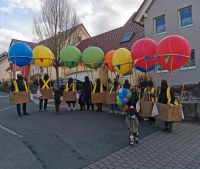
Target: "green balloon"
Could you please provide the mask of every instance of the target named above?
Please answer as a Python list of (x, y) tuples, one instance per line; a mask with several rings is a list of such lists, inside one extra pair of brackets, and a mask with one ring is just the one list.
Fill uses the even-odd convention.
[(61, 50), (60, 55), (61, 60), (64, 64), (67, 67), (71, 68), (75, 67), (80, 63), (81, 59), (81, 52), (77, 47), (73, 46), (67, 46), (65, 47)]
[(129, 91), (126, 96), (127, 99), (131, 99), (132, 95), (131, 91), (130, 93)]
[(119, 99), (118, 98), (116, 103), (119, 107), (123, 106), (123, 102)]
[(85, 66), (92, 69), (96, 69), (100, 67), (103, 63), (104, 55), (104, 53), (100, 48), (96, 47), (89, 47), (85, 49), (82, 54), (82, 58), (81, 59)]

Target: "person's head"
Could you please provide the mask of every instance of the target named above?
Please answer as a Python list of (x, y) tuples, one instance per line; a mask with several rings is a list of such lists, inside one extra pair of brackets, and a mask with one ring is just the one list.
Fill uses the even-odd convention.
[(150, 79), (147, 83), (148, 88), (149, 87), (153, 87), (153, 81), (151, 80)]
[(126, 79), (125, 82), (125, 84), (129, 84), (129, 80)]
[(118, 82), (117, 79), (114, 79), (114, 86), (118, 86)]
[(68, 80), (68, 83), (73, 83), (73, 78), (71, 76)]
[(109, 83), (111, 83), (112, 82), (110, 78), (106, 81)]
[(164, 78), (161, 82), (161, 90), (164, 90), (162, 91), (167, 90), (168, 86), (168, 84), (166, 80)]
[(134, 106), (130, 106), (128, 110), (128, 112), (130, 115), (134, 115), (136, 112), (136, 110)]
[(102, 83), (101, 82), (99, 78), (97, 79), (96, 80), (97, 85), (98, 84)]
[(17, 74), (17, 78), (18, 80), (22, 80), (23, 78), (21, 74)]
[(49, 76), (46, 72), (44, 75), (44, 80), (48, 80), (49, 78)]
[(89, 77), (87, 76), (85, 76), (85, 81), (89, 81)]

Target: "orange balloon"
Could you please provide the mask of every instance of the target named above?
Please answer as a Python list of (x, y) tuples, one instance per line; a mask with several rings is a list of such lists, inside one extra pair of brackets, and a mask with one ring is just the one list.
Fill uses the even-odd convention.
[(112, 63), (112, 58), (115, 51), (116, 50), (112, 50), (110, 51), (105, 55), (104, 59), (104, 63), (107, 69), (113, 72), (114, 72), (114, 69)]

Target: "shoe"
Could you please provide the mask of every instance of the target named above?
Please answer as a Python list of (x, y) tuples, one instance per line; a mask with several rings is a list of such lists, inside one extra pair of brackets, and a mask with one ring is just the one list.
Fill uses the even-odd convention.
[(172, 129), (168, 128), (167, 131), (169, 133), (173, 132), (172, 131)]
[(163, 130), (162, 128), (162, 131), (167, 132), (168, 130), (168, 128), (164, 128)]
[(74, 111), (77, 109), (74, 107), (73, 110)]
[(112, 111), (107, 112), (110, 114), (111, 114), (115, 113)]
[(139, 144), (139, 139), (140, 138), (136, 137), (135, 136), (134, 141), (136, 144)]
[(133, 135), (130, 135), (129, 138), (129, 143), (131, 146), (134, 145), (134, 139)]
[(20, 114), (17, 115), (20, 117), (22, 117), (22, 115)]
[(26, 112), (24, 113), (22, 114), (24, 115), (30, 115), (30, 114)]

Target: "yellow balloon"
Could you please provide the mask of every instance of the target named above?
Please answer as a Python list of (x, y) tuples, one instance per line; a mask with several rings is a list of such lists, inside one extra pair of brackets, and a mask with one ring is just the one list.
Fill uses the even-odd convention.
[(50, 49), (42, 45), (38, 45), (40, 46), (36, 46), (33, 50), (33, 56), (35, 64), (40, 67), (47, 67), (51, 65), (52, 65), (53, 61), (53, 54)]
[(133, 61), (131, 56), (131, 52), (127, 49), (125, 48), (121, 48), (117, 50), (116, 50), (113, 56), (112, 60), (112, 64), (116, 72), (118, 72), (122, 74), (128, 73), (133, 67)]

